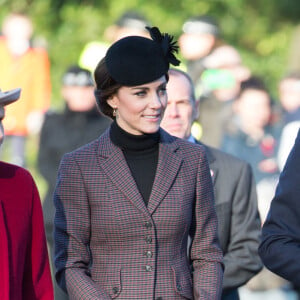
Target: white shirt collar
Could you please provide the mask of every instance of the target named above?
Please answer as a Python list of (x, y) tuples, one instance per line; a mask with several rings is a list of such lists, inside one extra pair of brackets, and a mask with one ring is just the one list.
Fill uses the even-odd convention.
[(188, 141), (194, 143), (196, 143), (196, 139), (191, 135), (190, 136), (187, 140)]

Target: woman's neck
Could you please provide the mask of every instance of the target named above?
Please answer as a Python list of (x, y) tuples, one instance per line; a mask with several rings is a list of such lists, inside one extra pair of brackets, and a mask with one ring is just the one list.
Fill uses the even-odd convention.
[(137, 151), (144, 150), (155, 147), (159, 142), (159, 131), (155, 133), (151, 134), (134, 135), (126, 131), (119, 126), (116, 121), (114, 121), (111, 126), (110, 136), (113, 143), (121, 148), (121, 149), (126, 150), (133, 150)]

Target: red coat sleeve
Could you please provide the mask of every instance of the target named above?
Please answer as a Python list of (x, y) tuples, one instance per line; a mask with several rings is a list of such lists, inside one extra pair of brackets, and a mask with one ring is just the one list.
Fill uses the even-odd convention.
[(39, 195), (35, 184), (33, 181), (31, 216), (31, 230), (30, 234), (31, 238), (28, 242), (26, 254), (26, 263), (25, 270), (28, 270), (24, 276), (24, 288), (23, 299), (38, 300), (54, 300), (52, 282), (47, 249), (41, 204)]

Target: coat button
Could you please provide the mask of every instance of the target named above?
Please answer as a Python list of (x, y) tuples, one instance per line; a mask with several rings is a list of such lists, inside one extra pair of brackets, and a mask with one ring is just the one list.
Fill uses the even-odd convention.
[(119, 292), (119, 288), (117, 287), (113, 287), (113, 289), (112, 289), (114, 294), (117, 294)]
[(145, 268), (146, 272), (151, 272), (152, 271), (152, 267), (148, 265), (146, 265)]
[(182, 291), (182, 286), (179, 284), (177, 284), (177, 289), (178, 291)]
[(145, 225), (146, 228), (149, 229), (153, 226), (152, 225), (151, 222), (146, 222)]
[(147, 244), (151, 244), (152, 242), (152, 237), (151, 236), (147, 236), (146, 238), (146, 242)]
[(151, 258), (153, 254), (152, 251), (145, 251), (145, 254), (147, 258)]

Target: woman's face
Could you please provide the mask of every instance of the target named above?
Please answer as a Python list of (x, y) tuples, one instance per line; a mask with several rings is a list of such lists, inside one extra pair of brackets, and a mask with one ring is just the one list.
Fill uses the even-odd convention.
[(122, 86), (114, 96), (107, 101), (110, 106), (116, 110), (116, 122), (121, 128), (131, 134), (138, 135), (153, 133), (157, 132), (159, 128), (167, 102), (166, 83), (167, 85), (166, 77), (162, 76), (161, 78), (150, 83), (131, 87)]
[(253, 129), (253, 127), (262, 129), (267, 125), (270, 119), (271, 115), (271, 101), (269, 95), (264, 91), (257, 90), (253, 89), (245, 90), (237, 101), (235, 108), (236, 108), (238, 113), (241, 118), (242, 123), (247, 125), (247, 127), (251, 126)]

